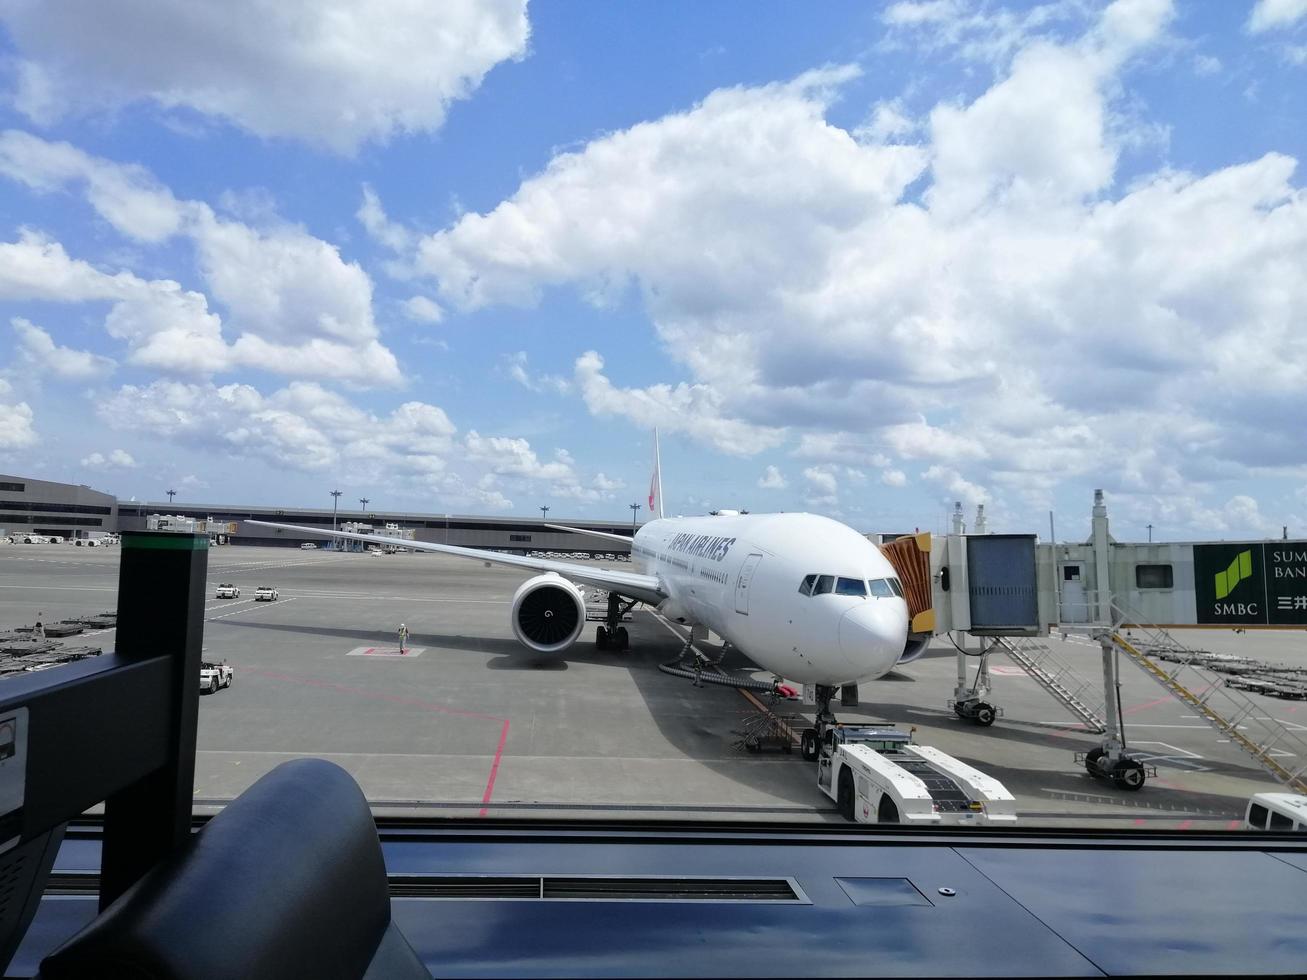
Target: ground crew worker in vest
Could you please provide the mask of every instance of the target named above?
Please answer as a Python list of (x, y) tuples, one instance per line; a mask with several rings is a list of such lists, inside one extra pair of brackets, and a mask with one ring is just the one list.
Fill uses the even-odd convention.
[(406, 646), (409, 634), (408, 629), (405, 624), (401, 623), (398, 630), (399, 646), (401, 655), (404, 655), (406, 651)]

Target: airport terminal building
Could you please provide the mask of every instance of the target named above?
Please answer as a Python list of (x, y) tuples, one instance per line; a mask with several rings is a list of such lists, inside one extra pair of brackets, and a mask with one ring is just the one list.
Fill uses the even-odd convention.
[(98, 533), (118, 531), (118, 502), (114, 496), (83, 486), (0, 474), (0, 534), (7, 536), (34, 534), (72, 538), (92, 536)]
[[(629, 553), (629, 546), (549, 529), (541, 519), (371, 510), (341, 509), (334, 514), (330, 508), (319, 509), (154, 502), (119, 502), (118, 523), (122, 531), (144, 530), (150, 514), (169, 514), (237, 525), (228, 538), (231, 544), (296, 547), (303, 543), (323, 544), (324, 538), (244, 524), (249, 519), (332, 529), (333, 523), (343, 531), (345, 523), (370, 525), (374, 534), (386, 534), (385, 525), (392, 524), (416, 540), (468, 547), (525, 553), (538, 550), (596, 553)], [(561, 518), (556, 523), (625, 535), (632, 534), (632, 524)]]

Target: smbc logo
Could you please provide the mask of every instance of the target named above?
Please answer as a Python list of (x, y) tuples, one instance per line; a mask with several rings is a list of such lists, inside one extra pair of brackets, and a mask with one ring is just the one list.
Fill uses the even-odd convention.
[(1226, 570), (1215, 574), (1215, 598), (1219, 600), (1224, 599), (1232, 593), (1239, 583), (1252, 576), (1252, 550), (1245, 550), (1237, 555)]

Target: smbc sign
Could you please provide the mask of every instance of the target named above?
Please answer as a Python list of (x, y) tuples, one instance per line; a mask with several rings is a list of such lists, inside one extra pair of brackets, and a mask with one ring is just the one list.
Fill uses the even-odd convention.
[(1307, 542), (1282, 542), (1208, 545), (1194, 545), (1196, 621), (1200, 624), (1307, 626)]

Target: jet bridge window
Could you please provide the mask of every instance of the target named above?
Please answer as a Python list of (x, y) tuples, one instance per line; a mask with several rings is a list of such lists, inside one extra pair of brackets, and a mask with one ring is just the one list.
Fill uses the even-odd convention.
[(895, 592), (887, 579), (874, 579), (869, 582), (872, 597), (887, 598), (895, 596)]
[(1141, 589), (1173, 589), (1173, 567), (1169, 564), (1140, 564), (1135, 566), (1136, 588)]
[(799, 592), (803, 595), (810, 596), (812, 593), (813, 586), (818, 576), (814, 574), (805, 577), (802, 582), (799, 588)]
[(839, 577), (836, 584), (835, 591), (836, 595), (865, 597), (867, 594), (866, 584), (863, 580), (849, 578)]

